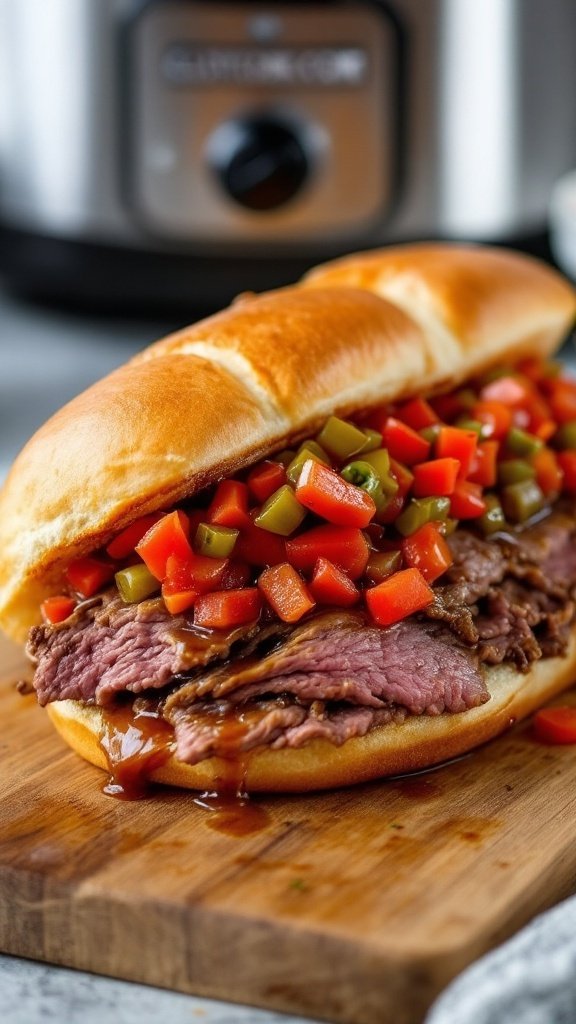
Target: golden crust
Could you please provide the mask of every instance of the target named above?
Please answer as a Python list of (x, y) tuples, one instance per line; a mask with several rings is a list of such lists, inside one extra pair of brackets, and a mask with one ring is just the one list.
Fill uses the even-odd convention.
[(159, 343), (79, 396), (45, 424), (19, 455), (0, 495), (0, 626), (16, 640), (38, 619), (38, 602), (61, 587), (61, 571), (71, 559), (95, 549), (136, 516), (169, 505), (292, 440), (313, 431), (330, 411), (348, 413), (362, 407), (459, 382), (481, 367), (525, 353), (548, 352), (564, 335), (576, 308), (573, 290), (553, 271), (524, 256), (489, 249), (448, 246), (409, 246), (350, 258), (318, 269), (299, 287), (243, 299), (229, 309)]
[[(250, 792), (302, 792), (352, 784), (432, 766), (466, 752), (498, 735), (573, 683), (576, 670), (576, 633), (575, 629), (567, 657), (547, 659), (534, 663), (529, 673), (523, 675), (508, 665), (488, 669), (485, 676), (492, 700), (482, 706), (460, 714), (413, 717), (398, 725), (391, 724), (373, 730), (364, 737), (349, 739), (341, 748), (319, 739), (298, 750), (255, 750), (248, 760), (246, 784)], [(64, 701), (48, 705), (48, 713), (58, 732), (74, 751), (99, 768), (106, 768), (106, 758), (98, 742), (102, 726), (102, 710), (72, 701)], [(226, 774), (221, 761), (214, 758), (192, 767), (172, 758), (152, 775), (154, 781), (191, 789), (214, 789)]]

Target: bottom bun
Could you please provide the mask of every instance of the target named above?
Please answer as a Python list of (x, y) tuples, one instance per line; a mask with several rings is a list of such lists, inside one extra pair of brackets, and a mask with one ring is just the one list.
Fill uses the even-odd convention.
[[(389, 724), (374, 729), (364, 736), (350, 739), (338, 747), (324, 740), (315, 740), (300, 749), (257, 749), (246, 756), (245, 787), (250, 792), (301, 792), (343, 786), (429, 767), (464, 753), (496, 736), (576, 681), (576, 629), (565, 657), (548, 658), (534, 663), (529, 672), (524, 675), (508, 665), (486, 669), (486, 682), (492, 698), (485, 705), (462, 713), (412, 717), (399, 724)], [(75, 752), (96, 766), (107, 769), (107, 760), (98, 740), (104, 729), (102, 708), (67, 700), (48, 705), (48, 713), (57, 731)], [(191, 767), (172, 756), (149, 776), (152, 781), (191, 789), (214, 790), (229, 776), (229, 767), (219, 758), (211, 758)]]

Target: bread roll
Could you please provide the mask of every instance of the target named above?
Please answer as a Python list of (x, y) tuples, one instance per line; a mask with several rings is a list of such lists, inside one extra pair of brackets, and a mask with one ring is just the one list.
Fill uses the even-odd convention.
[(168, 506), (315, 429), (330, 412), (345, 413), (408, 395), (442, 390), (495, 363), (552, 351), (568, 329), (576, 310), (574, 291), (554, 271), (524, 256), (481, 247), (428, 245), (403, 247), (351, 257), (317, 269), (299, 286), (244, 299), (232, 307), (158, 343), (74, 399), (42, 427), (19, 455), (0, 494), (0, 627), (19, 641), (39, 618), (39, 601), (60, 589), (62, 572), (69, 560), (96, 549), (136, 516)]

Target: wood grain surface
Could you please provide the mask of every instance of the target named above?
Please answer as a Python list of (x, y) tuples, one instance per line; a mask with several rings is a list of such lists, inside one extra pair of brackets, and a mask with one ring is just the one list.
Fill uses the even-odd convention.
[[(3, 725), (0, 741), (0, 950), (10, 953), (190, 992), (352, 1024), (418, 1024), (435, 996), (455, 974), (542, 909), (576, 888), (576, 748), (542, 746), (532, 739), (529, 725), (523, 724), (474, 754), (427, 774), (313, 796), (260, 799), (269, 821), (262, 830), (237, 838), (218, 831), (216, 817), (196, 804), (191, 793), (158, 788), (148, 800), (123, 803), (101, 793), (104, 774), (84, 763), (62, 745), (33, 696), (20, 696), (14, 684), (25, 672), (18, 650), (0, 641), (0, 712)], [(576, 703), (572, 692), (562, 702)]]

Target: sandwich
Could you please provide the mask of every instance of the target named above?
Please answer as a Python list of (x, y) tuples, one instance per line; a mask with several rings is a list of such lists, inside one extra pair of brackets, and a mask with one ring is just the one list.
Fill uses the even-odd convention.
[(478, 246), (420, 244), (351, 256), (315, 269), (298, 285), (265, 294), (241, 296), (230, 308), (156, 343), (69, 403), (42, 427), (18, 456), (0, 495), (0, 625), (10, 637), (26, 643), (38, 699), (65, 742), (88, 761), (111, 772), (110, 793), (138, 796), (147, 779), (194, 789), (296, 792), (339, 786), (432, 766), (489, 740), (572, 683), (576, 666), (576, 386), (551, 358), (576, 314), (575, 292), (554, 270), (524, 255)]

